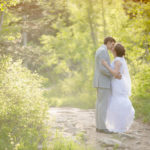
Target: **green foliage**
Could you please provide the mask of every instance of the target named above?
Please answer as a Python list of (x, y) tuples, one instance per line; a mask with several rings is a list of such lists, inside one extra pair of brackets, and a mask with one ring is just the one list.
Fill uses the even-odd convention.
[[(14, 60), (22, 59), (24, 65), (33, 71), (37, 71), (41, 75), (48, 79), (44, 85), (49, 90), (46, 90), (45, 95), (50, 105), (57, 106), (69, 106), (87, 108), (92, 108), (95, 106), (96, 96), (96, 90), (92, 88), (93, 73), (94, 67), (94, 55), (96, 50), (103, 42), (104, 36), (112, 36), (126, 47), (126, 58), (129, 66), (132, 79), (133, 90), (133, 94), (131, 98), (137, 113), (150, 120), (149, 114), (149, 105), (145, 105), (145, 103), (149, 103), (149, 77), (150, 45), (149, 46), (150, 40), (150, 2), (146, 1), (127, 1), (109, 0), (105, 1), (99, 0), (71, 0), (67, 1), (63, 0), (48, 1), (34, 0), (25, 0), (24, 2), (20, 1), (14, 6), (8, 7), (7, 12), (4, 16), (4, 19), (0, 36), (0, 54), (11, 55)], [(22, 42), (27, 38), (27, 46), (22, 46)], [(28, 36), (25, 38), (24, 34)]]
[(66, 138), (62, 136), (63, 135), (58, 132), (57, 131), (54, 139), (53, 139), (48, 150), (91, 150), (93, 149), (88, 146), (80, 143), (80, 139), (78, 142), (74, 137), (74, 139), (68, 138), (66, 136)]
[(55, 106), (66, 106), (84, 108), (93, 108), (95, 107), (96, 93), (94, 89), (92, 87), (92, 80), (88, 81), (85, 79), (84, 78), (82, 74), (80, 74), (76, 73), (73, 77), (68, 78), (62, 81), (53, 87), (49, 90), (45, 92), (45, 96), (47, 97), (50, 104), (50, 105)]
[[(49, 77), (50, 77), (49, 84), (52, 87), (50, 91), (46, 94), (51, 104), (57, 104), (62, 106), (66, 106), (66, 105), (70, 106), (79, 107), (89, 108), (93, 107), (95, 101), (94, 96), (94, 90), (92, 87), (92, 69), (89, 68), (93, 65), (93, 62), (91, 62), (91, 57), (93, 53), (92, 49), (94, 48), (92, 44), (92, 42), (90, 38), (85, 31), (81, 33), (78, 32), (78, 28), (80, 31), (80, 26), (75, 27), (73, 26), (74, 27), (60, 29), (61, 31), (56, 37), (48, 36), (42, 36), (41, 41), (43, 45), (43, 50), (48, 50), (51, 54), (49, 57), (48, 55), (46, 60), (45, 58), (45, 63), (47, 60), (50, 68), (48, 71)], [(94, 97), (88, 97), (90, 93)], [(93, 98), (92, 100), (91, 102), (91, 98)]]
[(21, 61), (13, 62), (10, 58), (4, 57), (6, 58), (1, 58), (0, 63), (0, 92), (0, 148), (3, 149), (11, 149), (9, 150), (16, 149), (37, 149), (38, 144), (44, 140), (47, 132), (46, 130), (44, 121), (46, 121), (47, 115), (47, 104), (44, 100), (42, 95), (41, 84), (43, 79), (36, 74), (31, 73), (28, 69), (21, 66)]
[(150, 120), (150, 110), (149, 112), (150, 106), (150, 99), (149, 101), (150, 95), (150, 69), (149, 65), (142, 65), (140, 66), (139, 64), (139, 72), (137, 73), (136, 74), (133, 79), (133, 95), (132, 97), (134, 106), (135, 106), (137, 114), (136, 112), (136, 116), (142, 118), (145, 122), (149, 122)]
[[(4, 0), (1, 0), (0, 3), (0, 10), (2, 11), (6, 11), (8, 7), (9, 7), (16, 4), (17, 2), (17, 0), (6, 0), (8, 1)], [(18, 1), (19, 1), (20, 0), (18, 0)]]
[(145, 98), (149, 98), (150, 96), (150, 68), (148, 63), (147, 65), (143, 65), (139, 66), (139, 72), (137, 73), (136, 74), (134, 78), (135, 82), (134, 83), (133, 92), (134, 90), (134, 95), (136, 95), (138, 97)]

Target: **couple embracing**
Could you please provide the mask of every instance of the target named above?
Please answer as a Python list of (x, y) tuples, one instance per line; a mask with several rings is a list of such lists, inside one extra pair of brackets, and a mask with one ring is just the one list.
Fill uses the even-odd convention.
[[(95, 62), (94, 83), (93, 81), (94, 86), (97, 90), (96, 112), (96, 131), (100, 132), (111, 133), (115, 132), (116, 133), (126, 132), (130, 127), (134, 119), (134, 117), (135, 111), (129, 98), (131, 94), (131, 81), (130, 76), (125, 58), (124, 59), (125, 53), (125, 48), (120, 43), (116, 43), (115, 39), (111, 37), (106, 37), (104, 40), (104, 44), (96, 51), (95, 58)], [(110, 58), (108, 52), (109, 49), (112, 52), (114, 59), (112, 63), (110, 63)]]

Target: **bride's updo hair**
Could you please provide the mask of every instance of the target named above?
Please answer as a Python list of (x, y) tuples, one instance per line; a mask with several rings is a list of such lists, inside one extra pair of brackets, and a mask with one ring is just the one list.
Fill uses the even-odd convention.
[(118, 57), (122, 57), (125, 56), (125, 49), (120, 43), (116, 43), (118, 44), (115, 44), (114, 51), (115, 49), (116, 54)]

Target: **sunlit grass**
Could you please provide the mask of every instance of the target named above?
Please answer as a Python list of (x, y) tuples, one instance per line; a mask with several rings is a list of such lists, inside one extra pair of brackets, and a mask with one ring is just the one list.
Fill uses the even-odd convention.
[(48, 150), (92, 150), (92, 148), (91, 147), (84, 144), (83, 141), (83, 134), (78, 134), (74, 139), (70, 137), (65, 137), (62, 135), (63, 134), (57, 131), (55, 135), (55, 137), (50, 144), (50, 148), (49, 146)]

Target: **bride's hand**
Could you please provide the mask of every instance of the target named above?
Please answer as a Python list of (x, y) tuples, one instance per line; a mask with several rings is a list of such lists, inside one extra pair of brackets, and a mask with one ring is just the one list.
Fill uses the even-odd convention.
[(104, 60), (103, 59), (101, 63), (105, 66), (107, 66), (108, 65), (106, 61)]

